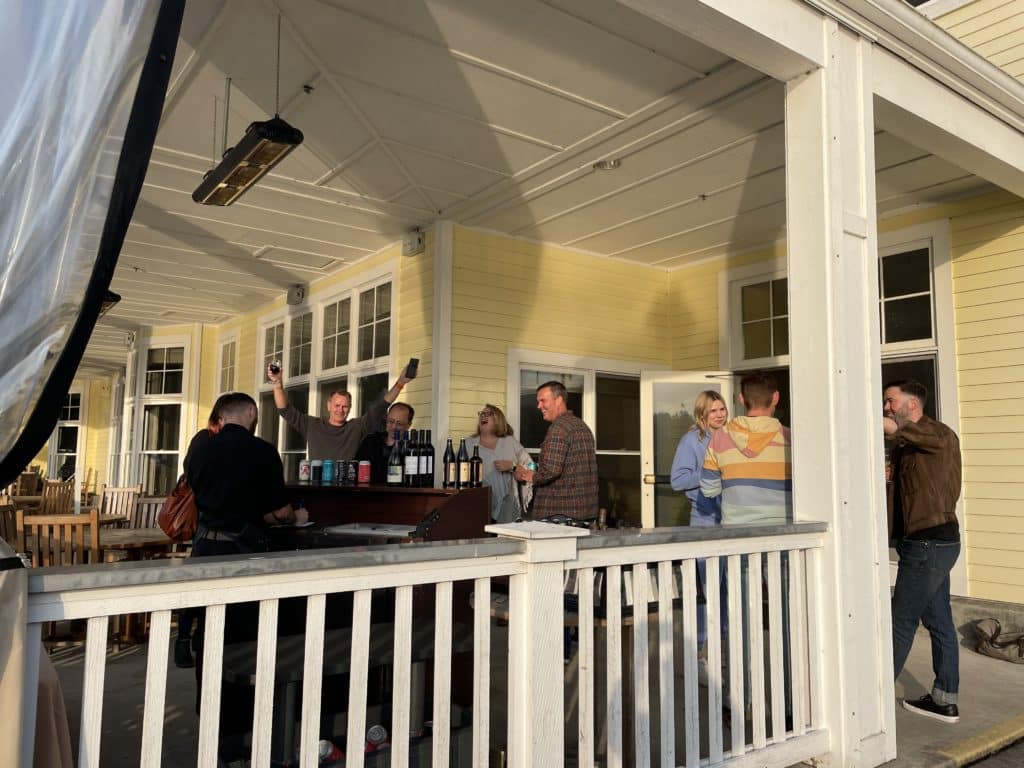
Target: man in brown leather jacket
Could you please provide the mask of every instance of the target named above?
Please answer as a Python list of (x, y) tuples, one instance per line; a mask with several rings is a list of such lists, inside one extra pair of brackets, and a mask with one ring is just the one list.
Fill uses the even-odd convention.
[(885, 385), (882, 423), (887, 438), (893, 443), (890, 535), (899, 553), (899, 567), (892, 602), (893, 641), (895, 677), (899, 676), (908, 655), (919, 623), (923, 623), (931, 635), (935, 679), (931, 692), (919, 699), (902, 701), (905, 710), (950, 723), (959, 722), (957, 701), (959, 682), (958, 640), (950, 609), (950, 572), (960, 553), (960, 533), (955, 510), (961, 487), (961, 456), (958, 438), (950, 428), (923, 413), (928, 394), (926, 388), (917, 381), (905, 380)]

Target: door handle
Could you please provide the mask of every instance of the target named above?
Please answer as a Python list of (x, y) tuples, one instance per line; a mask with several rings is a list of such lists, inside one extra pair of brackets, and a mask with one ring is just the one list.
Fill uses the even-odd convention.
[(670, 475), (664, 474), (644, 474), (642, 478), (643, 484), (648, 485), (669, 484), (671, 481)]
[(645, 474), (643, 477), (643, 483), (647, 485), (655, 485), (657, 481), (656, 480), (656, 476), (653, 474)]

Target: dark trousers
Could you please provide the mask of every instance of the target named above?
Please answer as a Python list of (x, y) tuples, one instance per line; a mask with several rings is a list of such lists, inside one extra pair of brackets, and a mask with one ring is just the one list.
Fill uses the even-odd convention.
[(960, 542), (929, 540), (901, 539), (898, 544), (899, 565), (892, 606), (894, 673), (899, 676), (907, 659), (919, 623), (923, 623), (930, 635), (933, 667), (935, 678), (931, 695), (936, 702), (943, 704), (956, 704), (959, 684), (959, 647), (950, 607), (950, 572), (960, 553)]

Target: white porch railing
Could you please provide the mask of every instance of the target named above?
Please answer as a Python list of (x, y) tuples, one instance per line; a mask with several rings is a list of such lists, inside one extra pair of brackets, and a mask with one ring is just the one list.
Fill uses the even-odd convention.
[[(135, 563), (29, 572), (21, 764), (30, 766), (41, 627), (49, 621), (87, 619), (78, 766), (100, 766), (104, 682), (109, 617), (127, 613), (148, 613), (150, 625), (139, 765), (161, 765), (172, 611), (190, 606), (207, 609), (197, 765), (217, 766), (221, 679), (243, 679), (251, 672), (254, 701), (251, 743), (252, 765), (293, 764), (296, 747), (302, 768), (316, 766), (322, 718), (322, 685), (294, 685), (295, 680), (337, 682), (340, 668), (348, 675), (342, 745), (349, 766), (376, 765), (374, 754), (364, 755), (369, 672), (383, 666), (391, 683), (390, 751), (385, 763), (488, 766), (492, 749), (507, 749), (509, 766), (608, 765), (786, 765), (827, 752), (828, 734), (821, 719), (813, 656), (816, 621), (806, 579), (824, 535), (823, 524), (800, 524), (771, 528), (676, 529), (586, 536), (574, 529), (535, 523), (492, 527), (499, 538), (466, 542), (277, 554), (254, 558)], [(697, 684), (697, 558), (708, 558), (707, 587), (709, 685), (705, 695)], [(229, 606), (258, 601), (258, 638), (247, 646), (224, 645)], [(305, 627), (293, 636), (278, 635), (278, 614), (288, 597), (304, 601)], [(431, 738), (410, 741), (405, 735), (427, 699), (433, 701)], [(726, 648), (718, 612), (720, 559), (728, 575)], [(721, 706), (724, 676), (733, 705), (731, 740), (725, 745)], [(337, 595), (349, 596), (342, 628), (335, 628)], [(577, 583), (578, 608), (566, 605), (562, 588)], [(432, 667), (433, 692), (424, 692), (425, 668)], [(462, 674), (471, 651), (471, 684)], [(506, 732), (492, 732), (491, 722), (506, 724)], [(744, 726), (742, 700), (750, 703)]]

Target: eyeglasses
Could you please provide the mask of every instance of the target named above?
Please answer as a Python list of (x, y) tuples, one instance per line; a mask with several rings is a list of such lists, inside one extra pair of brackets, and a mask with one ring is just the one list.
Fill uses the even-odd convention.
[(482, 418), (485, 417), (490, 417), (494, 416), (494, 412), (491, 410), (482, 410), (478, 412), (478, 416)]

